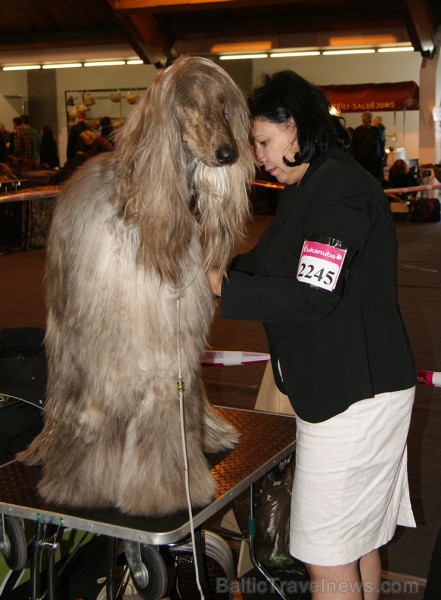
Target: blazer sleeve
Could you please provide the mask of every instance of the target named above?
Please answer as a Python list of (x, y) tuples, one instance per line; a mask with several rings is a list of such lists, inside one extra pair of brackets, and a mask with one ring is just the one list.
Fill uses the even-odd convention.
[[(334, 166), (326, 170), (309, 190), (302, 226), (302, 239), (292, 240), (292, 254), (286, 248), (291, 241), (278, 232), (278, 238), (267, 246), (262, 263), (273, 265), (272, 270), (260, 268), (256, 263), (251, 269), (251, 262), (243, 257), (230, 271), (222, 286), (222, 316), (228, 319), (255, 320), (269, 322), (291, 320), (299, 322), (323, 319), (335, 310), (340, 303), (346, 301), (336, 294), (299, 282), (296, 277), (301, 248), (305, 237), (309, 234), (331, 236), (355, 248), (358, 254), (354, 264), (355, 273), (357, 261), (362, 261), (365, 246), (372, 228), (381, 210), (390, 210), (380, 186), (368, 173), (350, 164), (337, 162)], [(284, 266), (279, 264), (283, 256)], [(354, 276), (351, 269), (349, 279)], [(259, 246), (253, 252), (254, 257)]]

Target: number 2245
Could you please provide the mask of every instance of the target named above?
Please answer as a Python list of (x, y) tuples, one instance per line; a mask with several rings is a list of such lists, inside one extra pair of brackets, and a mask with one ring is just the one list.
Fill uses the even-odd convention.
[(301, 263), (300, 268), (298, 272), (297, 277), (298, 278), (302, 277), (306, 279), (311, 279), (315, 278), (324, 285), (332, 285), (334, 277), (336, 273), (334, 271), (328, 270), (325, 274), (325, 270), (326, 269), (322, 268), (314, 272), (314, 265), (303, 263)]

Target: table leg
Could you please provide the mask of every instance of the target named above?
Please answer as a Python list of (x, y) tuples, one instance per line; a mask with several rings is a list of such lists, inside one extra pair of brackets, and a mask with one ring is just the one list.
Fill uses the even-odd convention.
[(107, 564), (106, 589), (106, 600), (115, 600), (116, 596), (115, 591), (116, 565), (117, 548), (118, 542), (117, 538), (108, 537)]
[(44, 530), (44, 523), (37, 520), (34, 535), (34, 539), (32, 551), (30, 567), (31, 589), (31, 600), (38, 600), (40, 596), (40, 570), (41, 546), (41, 542), (43, 538)]
[(283, 600), (289, 600), (289, 599), (262, 563), (258, 560), (256, 549), (256, 531), (257, 531), (254, 508), (254, 484), (251, 484), (249, 490), (250, 497), (249, 508), (249, 538), (250, 558), (255, 568), (260, 572), (276, 593)]

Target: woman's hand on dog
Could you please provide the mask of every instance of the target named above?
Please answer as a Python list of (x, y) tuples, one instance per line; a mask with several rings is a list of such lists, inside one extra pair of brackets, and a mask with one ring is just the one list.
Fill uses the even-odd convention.
[(221, 272), (217, 269), (210, 269), (207, 274), (210, 285), (212, 292), (215, 297), (221, 297), (222, 280), (222, 276)]

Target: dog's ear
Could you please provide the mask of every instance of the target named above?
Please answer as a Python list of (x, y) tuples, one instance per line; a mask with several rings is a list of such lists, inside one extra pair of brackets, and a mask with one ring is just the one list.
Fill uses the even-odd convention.
[[(116, 145), (118, 180), (122, 182), (119, 194), (126, 222), (140, 228), (140, 242), (138, 256), (139, 261), (155, 271), (161, 278), (179, 285), (179, 258), (190, 242), (194, 226), (194, 221), (190, 208), (191, 193), (187, 174), (188, 168), (185, 150), (182, 143), (180, 128), (175, 115), (172, 91), (162, 77), (160, 87), (156, 81), (133, 110)], [(168, 94), (164, 94), (164, 87), (168, 88)]]

